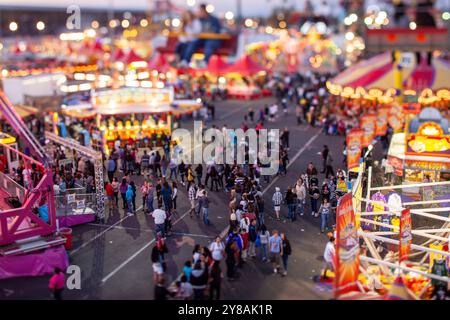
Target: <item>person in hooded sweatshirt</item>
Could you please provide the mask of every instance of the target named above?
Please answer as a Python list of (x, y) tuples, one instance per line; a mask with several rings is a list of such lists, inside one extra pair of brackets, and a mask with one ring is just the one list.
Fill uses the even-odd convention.
[(208, 282), (208, 272), (204, 263), (204, 265), (199, 261), (198, 260), (195, 264), (194, 268), (191, 273), (190, 280), (194, 293), (194, 300), (203, 300), (204, 298), (204, 292)]
[(134, 213), (133, 200), (134, 194), (132, 186), (129, 184), (127, 188), (126, 195), (125, 195), (127, 203), (128, 212), (126, 213), (129, 215), (133, 215)]

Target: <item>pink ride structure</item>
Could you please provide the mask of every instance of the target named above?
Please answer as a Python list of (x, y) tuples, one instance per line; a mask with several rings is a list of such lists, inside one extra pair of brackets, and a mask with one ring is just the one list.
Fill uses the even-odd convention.
[[(22, 254), (62, 244), (66, 240), (59, 237), (54, 237), (57, 228), (55, 202), (53, 188), (53, 176), (51, 163), (37, 140), (29, 130), (10, 102), (4, 94), (0, 91), (0, 110), (4, 118), (17, 133), (19, 139), (29, 148), (31, 153), (37, 160), (18, 151), (2, 143), (3, 148), (15, 153), (27, 169), (34, 165), (34, 169), (40, 172), (40, 179), (34, 187), (31, 183), (26, 189), (18, 185), (4, 173), (0, 173), (0, 189), (2, 197), (17, 196), (21, 204), (19, 208), (10, 208), (4, 198), (1, 202), (0, 211), (0, 259), (5, 259), (12, 255)], [(45, 207), (48, 217), (42, 218), (37, 213), (39, 208)], [(2, 277), (2, 261), (0, 260), (0, 280)]]

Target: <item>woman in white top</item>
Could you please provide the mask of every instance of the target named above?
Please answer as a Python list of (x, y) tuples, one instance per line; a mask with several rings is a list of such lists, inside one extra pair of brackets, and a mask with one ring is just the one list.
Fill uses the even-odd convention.
[[(185, 11), (182, 17), (183, 33), (178, 39), (178, 43), (175, 50), (176, 56), (178, 57), (178, 61), (181, 61), (182, 57), (185, 55), (185, 51), (189, 44), (196, 39), (197, 34), (201, 32), (202, 27), (200, 21), (196, 17), (193, 12), (189, 11)], [(187, 64), (187, 62), (183, 60), (183, 64)]]
[(299, 178), (296, 184), (295, 189), (297, 196), (298, 201), (297, 203), (298, 213), (301, 215), (305, 214), (304, 213), (304, 206), (306, 203), (306, 189), (304, 180), (301, 178)]
[(213, 260), (217, 261), (221, 261), (223, 257), (225, 247), (219, 236), (214, 240), (216, 241), (212, 242), (209, 248), (211, 252)]

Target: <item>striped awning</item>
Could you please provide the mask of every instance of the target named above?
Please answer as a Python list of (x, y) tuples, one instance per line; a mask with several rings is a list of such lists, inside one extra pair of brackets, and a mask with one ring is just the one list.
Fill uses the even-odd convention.
[[(356, 89), (361, 88), (365, 90), (378, 89), (384, 92), (395, 89), (395, 79), (394, 70), (395, 66), (393, 62), (391, 53), (387, 52), (366, 60), (361, 61), (350, 67), (331, 80), (330, 83), (331, 87), (350, 88), (356, 91)], [(414, 62), (408, 67), (402, 68), (403, 90), (413, 90), (419, 93), (426, 89), (430, 89), (434, 92), (444, 89), (450, 90), (450, 62), (444, 60), (440, 58), (434, 58), (431, 66), (423, 64), (418, 65)]]

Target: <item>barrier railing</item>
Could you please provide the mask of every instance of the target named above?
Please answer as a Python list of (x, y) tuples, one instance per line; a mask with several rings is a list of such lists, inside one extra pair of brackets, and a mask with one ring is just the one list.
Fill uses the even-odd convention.
[(17, 196), (22, 204), (25, 199), (25, 195), (26, 191), (24, 187), (20, 185), (10, 177), (9, 176), (5, 174), (0, 172), (0, 187), (6, 191), (11, 195), (9, 196)]

